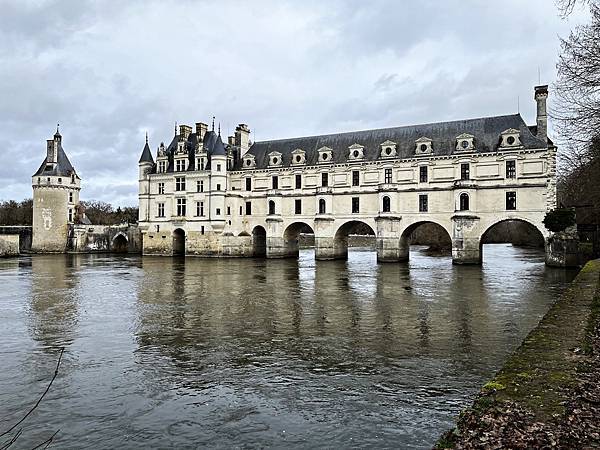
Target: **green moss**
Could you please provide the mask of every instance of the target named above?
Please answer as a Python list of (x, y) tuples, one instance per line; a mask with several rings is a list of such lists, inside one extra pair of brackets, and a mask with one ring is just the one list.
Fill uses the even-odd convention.
[(498, 391), (506, 389), (506, 386), (496, 381), (492, 380), (484, 385), (482, 389), (485, 392), (494, 391)]

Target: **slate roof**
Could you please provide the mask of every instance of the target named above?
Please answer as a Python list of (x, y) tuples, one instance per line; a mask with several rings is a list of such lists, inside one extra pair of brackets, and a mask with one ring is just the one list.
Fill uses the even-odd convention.
[[(188, 162), (188, 166), (187, 171), (193, 171), (197, 170), (195, 166), (196, 164), (195, 152), (198, 142), (198, 135), (195, 133), (190, 133), (186, 139), (180, 135), (175, 135), (170, 143), (165, 149), (166, 154), (168, 158), (168, 166), (166, 172), (174, 172), (174, 156), (178, 146), (178, 142), (184, 139), (184, 147), (187, 154)], [(207, 159), (205, 169), (210, 169), (211, 156), (227, 156), (227, 151), (220, 135), (211, 130), (206, 132), (202, 144), (203, 148), (207, 155)], [(139, 162), (142, 162), (146, 150), (145, 146)], [(156, 165), (152, 171), (156, 174)]]
[[(46, 170), (47, 166), (47, 162), (46, 157), (39, 168), (33, 176), (62, 176), (67, 177), (72, 175), (70, 174), (76, 173), (74, 168), (70, 162), (62, 146), (60, 138), (62, 137), (57, 132), (54, 136), (55, 138), (59, 138), (58, 146), (57, 159), (57, 164), (50, 170)], [(48, 166), (49, 169), (52, 166)]]
[[(306, 165), (317, 165), (318, 149), (325, 146), (333, 149), (332, 163), (347, 163), (349, 151), (348, 147), (355, 143), (364, 146), (364, 157), (361, 161), (377, 160), (380, 156), (381, 144), (387, 140), (395, 142), (397, 146), (397, 158), (403, 159), (415, 157), (415, 141), (425, 136), (433, 141), (433, 153), (426, 156), (450, 155), (456, 151), (456, 138), (465, 132), (474, 136), (475, 152), (481, 153), (497, 151), (501, 133), (509, 128), (520, 129), (520, 138), (524, 148), (546, 148), (548, 144), (535, 136), (519, 114), (462, 120), (370, 130), (258, 142), (255, 142), (247, 152), (255, 156), (255, 168), (268, 168), (268, 154), (275, 151), (282, 154), (282, 166), (290, 166), (293, 150), (302, 148), (306, 153)], [(241, 169), (243, 161), (237, 161), (235, 169)]]
[(142, 152), (139, 162), (140, 163), (145, 162), (154, 163), (153, 157), (147, 141), (146, 142)]

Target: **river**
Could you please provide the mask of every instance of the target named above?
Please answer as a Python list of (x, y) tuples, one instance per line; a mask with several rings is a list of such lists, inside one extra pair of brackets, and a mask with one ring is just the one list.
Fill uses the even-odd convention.
[(483, 266), (453, 266), (450, 257), (428, 257), (422, 248), (413, 247), (409, 264), (377, 264), (375, 252), (351, 251), (347, 261), (315, 261), (313, 251), (303, 250), (298, 260), (169, 258), (98, 255), (52, 255), (0, 260), (0, 432), (10, 427), (35, 403), (52, 377), (61, 346), (66, 348), (57, 378), (41, 404), (23, 424), (23, 432), (13, 448), (32, 448), (60, 429), (55, 442), (55, 448), (298, 448), (430, 448), (441, 433), (452, 426), (456, 414), (471, 402), (483, 383), (497, 371), (575, 275), (573, 271), (545, 268), (541, 251), (504, 245), (486, 245)]

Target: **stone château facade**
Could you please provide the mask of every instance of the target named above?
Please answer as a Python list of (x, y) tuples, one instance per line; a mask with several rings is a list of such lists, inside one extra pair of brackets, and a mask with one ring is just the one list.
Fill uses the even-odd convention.
[(528, 126), (519, 114), (439, 123), (250, 143), (250, 129), (242, 123), (224, 143), (219, 133), (202, 122), (193, 127), (181, 125), (169, 145), (159, 144), (155, 160), (147, 141), (139, 161), (139, 222), (143, 235), (143, 254), (219, 256), (249, 256), (286, 257), (298, 254), (298, 233), (308, 232), (315, 234), (315, 255), (317, 259), (344, 258), (347, 253), (347, 237), (358, 225), (376, 235), (378, 261), (399, 261), (408, 259), (409, 236), (420, 224), (432, 222), (442, 227), (452, 239), (453, 261), (457, 263), (480, 263), (481, 243), (490, 227), (507, 220), (527, 222), (546, 236), (542, 221), (547, 210), (556, 207), (556, 148), (548, 138), (546, 108), (547, 86), (536, 86), (534, 95), (537, 105), (536, 125)]

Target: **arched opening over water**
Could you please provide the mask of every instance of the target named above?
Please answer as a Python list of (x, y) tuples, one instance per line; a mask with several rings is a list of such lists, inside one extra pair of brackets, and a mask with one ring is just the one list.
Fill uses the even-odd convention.
[(178, 228), (173, 231), (173, 255), (177, 256), (181, 256), (185, 255), (185, 231), (180, 228)]
[(334, 254), (336, 258), (347, 258), (348, 254), (348, 247), (351, 246), (373, 248), (375, 232), (371, 226), (364, 222), (356, 220), (353, 220), (345, 223), (338, 228), (334, 237)]
[(480, 242), (480, 257), (483, 262), (484, 255), (484, 246), (496, 244), (511, 244), (515, 246), (544, 249), (545, 240), (544, 236), (539, 228), (533, 224), (523, 219), (506, 219), (495, 223), (487, 228), (485, 232), (481, 235)]
[(113, 238), (111, 246), (111, 251), (114, 253), (127, 253), (128, 251), (128, 240), (126, 236), (122, 233), (119, 233)]
[(405, 229), (400, 238), (400, 247), (409, 250), (411, 245), (427, 246), (426, 252), (432, 255), (440, 256), (443, 255), (450, 255), (452, 250), (452, 240), (451, 236), (446, 228), (439, 224), (431, 221), (423, 221), (410, 225)]
[(264, 227), (260, 226), (256, 226), (252, 232), (252, 237), (253, 255), (256, 257), (266, 257), (266, 231)]
[(314, 231), (311, 226), (303, 222), (294, 222), (287, 227), (284, 232), (284, 244), (286, 249), (285, 254), (289, 257), (298, 257), (300, 247), (314, 247)]

